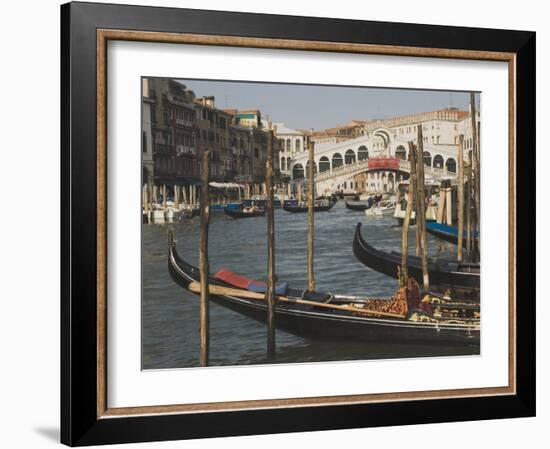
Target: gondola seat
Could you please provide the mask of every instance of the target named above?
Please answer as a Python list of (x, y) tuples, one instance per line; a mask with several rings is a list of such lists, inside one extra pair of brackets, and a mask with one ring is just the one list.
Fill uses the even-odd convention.
[[(224, 282), (232, 286), (260, 293), (265, 293), (268, 285), (264, 282), (253, 280), (241, 275), (235, 273), (227, 269), (223, 268), (213, 275), (213, 278)], [(287, 294), (288, 288), (288, 282), (277, 282), (275, 288), (275, 294), (282, 296)]]

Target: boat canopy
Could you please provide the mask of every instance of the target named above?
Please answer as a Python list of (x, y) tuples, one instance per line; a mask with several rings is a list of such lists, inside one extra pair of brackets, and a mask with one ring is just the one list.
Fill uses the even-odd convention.
[(238, 189), (243, 188), (244, 190), (244, 186), (240, 184), (234, 183), (226, 183), (214, 182), (210, 182), (209, 185), (214, 188), (219, 189)]

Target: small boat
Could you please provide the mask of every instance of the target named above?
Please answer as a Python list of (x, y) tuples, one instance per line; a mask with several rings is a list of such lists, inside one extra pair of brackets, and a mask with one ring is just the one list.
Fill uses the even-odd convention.
[(223, 212), (230, 217), (235, 218), (248, 218), (262, 216), (266, 215), (266, 209), (254, 206), (250, 207), (241, 207), (243, 208), (226, 207)]
[[(308, 201), (289, 200), (285, 200), (282, 207), (284, 211), (295, 213), (303, 213), (308, 212)], [(327, 199), (322, 199), (314, 201), (314, 212), (325, 212), (330, 210), (336, 203), (331, 201)]]
[[(446, 288), (465, 290), (480, 290), (480, 267), (479, 263), (459, 263), (454, 261), (440, 260), (435, 260), (428, 257), (428, 268), (430, 285)], [(358, 223), (356, 229), (353, 242), (353, 250), (354, 254), (359, 261), (368, 267), (372, 269), (397, 279), (398, 277), (398, 268), (401, 264), (401, 253), (397, 252), (384, 252), (375, 248), (365, 241), (361, 234), (361, 223)], [(410, 255), (408, 257), (408, 276), (415, 278), (420, 284), (423, 278), (421, 258)]]
[[(423, 313), (419, 308), (411, 309), (402, 314), (381, 312), (369, 309), (374, 303), (380, 305), (380, 309), (389, 305), (388, 300), (340, 296), (329, 293), (314, 292), (292, 288), (285, 283), (278, 283), (276, 287), (276, 327), (292, 334), (309, 338), (341, 338), (353, 340), (368, 340), (376, 342), (409, 344), (424, 343), (446, 345), (450, 343), (461, 344), (479, 344), (480, 330), (479, 310), (469, 310), (466, 316), (449, 316), (436, 319), (434, 314)], [(209, 277), (210, 301), (263, 323), (267, 321), (267, 304), (265, 300), (265, 285), (223, 269)], [(171, 232), (169, 236), (168, 269), (173, 280), (180, 286), (197, 295), (200, 294), (200, 272), (178, 255)], [(400, 298), (398, 293), (389, 301), (403, 301), (403, 291)], [(434, 301), (434, 310), (442, 310), (438, 304)]]
[(180, 220), (191, 219), (193, 216), (193, 210), (190, 208), (183, 208), (175, 213), (174, 218)]
[[(447, 241), (456, 245), (458, 244), (458, 231), (457, 227), (435, 222), (426, 223), (426, 228), (427, 232), (443, 240)], [(465, 229), (463, 232), (463, 245), (465, 248), (467, 241), (467, 232)], [(476, 231), (472, 237), (477, 240), (478, 234)]]
[(253, 198), (251, 199), (243, 199), (241, 203), (239, 204), (243, 207), (251, 207), (255, 206), (260, 208), (262, 209), (266, 209), (267, 207), (267, 200), (263, 198)]
[(357, 211), (364, 211), (372, 207), (374, 201), (370, 198), (366, 200), (355, 200), (345, 201), (345, 207), (350, 210)]
[[(425, 195), (427, 199), (426, 206), (426, 221), (435, 221), (437, 217), (438, 201), (437, 194), (438, 194), (441, 183), (426, 178), (425, 183)], [(398, 183), (396, 206), (393, 217), (396, 219), (400, 226), (402, 226), (404, 221), (407, 204), (407, 197), (409, 186), (409, 181), (408, 180)], [(410, 222), (409, 220), (410, 225), (414, 225), (416, 220), (416, 215), (415, 208), (411, 211)]]
[(389, 199), (391, 200), (386, 200), (380, 201), (376, 203), (370, 208), (365, 211), (366, 215), (377, 215), (375, 216), (392, 215), (395, 210), (396, 204), (395, 200)]

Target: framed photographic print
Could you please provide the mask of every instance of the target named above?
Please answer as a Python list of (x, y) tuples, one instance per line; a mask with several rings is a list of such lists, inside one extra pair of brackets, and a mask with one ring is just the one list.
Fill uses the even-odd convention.
[(535, 234), (532, 229), (535, 212), (535, 34), (529, 32), (71, 2), (62, 6), (62, 299), (61, 439), (69, 446), (533, 416), (535, 412)]

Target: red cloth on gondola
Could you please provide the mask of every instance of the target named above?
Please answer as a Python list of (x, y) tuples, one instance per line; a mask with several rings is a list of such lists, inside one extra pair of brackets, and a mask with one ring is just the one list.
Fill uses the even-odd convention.
[(239, 275), (229, 270), (223, 268), (213, 275), (213, 278), (227, 283), (233, 286), (244, 289), (248, 289), (250, 283), (254, 281), (244, 276)]

